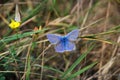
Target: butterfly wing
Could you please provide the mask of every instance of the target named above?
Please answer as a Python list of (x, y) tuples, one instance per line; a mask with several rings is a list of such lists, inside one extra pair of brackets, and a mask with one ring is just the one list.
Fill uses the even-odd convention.
[(49, 41), (53, 44), (55, 44), (59, 43), (62, 36), (54, 34), (47, 34), (47, 37)]
[(65, 46), (65, 51), (71, 51), (75, 50), (76, 46), (75, 48), (75, 43), (74, 43), (70, 41), (66, 41)]
[(60, 41), (57, 45), (56, 43), (55, 50), (56, 52), (63, 53), (65, 50), (64, 42)]
[(65, 36), (69, 41), (75, 41), (77, 38), (79, 34), (79, 30), (77, 29), (75, 30), (74, 30), (69, 33)]
[(53, 44), (55, 44), (55, 51), (61, 53), (63, 53), (65, 51), (70, 51), (75, 50), (75, 44), (72, 42), (75, 41), (77, 39), (79, 32), (79, 30), (77, 29), (75, 30), (74, 30), (69, 33), (65, 36), (64, 35), (64, 40), (62, 36), (53, 34), (48, 34), (47, 37), (49, 41)]
[(55, 48), (56, 52), (62, 53), (66, 51), (70, 51), (75, 50), (75, 44), (67, 39), (65, 36), (64, 38), (62, 38), (58, 44), (56, 44)]
[(71, 51), (75, 50), (76, 46), (75, 48), (75, 43), (72, 41), (75, 41), (77, 38), (79, 34), (79, 30), (77, 29), (75, 30), (74, 30), (69, 33), (65, 36), (66, 38), (65, 47), (65, 51)]

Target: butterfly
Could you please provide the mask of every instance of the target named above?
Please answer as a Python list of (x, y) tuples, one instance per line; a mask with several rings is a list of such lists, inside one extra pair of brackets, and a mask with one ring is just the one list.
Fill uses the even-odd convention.
[(51, 44), (56, 45), (54, 47), (56, 52), (62, 53), (66, 51), (71, 51), (75, 50), (76, 46), (75, 48), (75, 43), (74, 42), (76, 41), (79, 34), (79, 30), (77, 29), (76, 29), (72, 31), (67, 34), (68, 35), (63, 36), (55, 34), (47, 34), (47, 37)]

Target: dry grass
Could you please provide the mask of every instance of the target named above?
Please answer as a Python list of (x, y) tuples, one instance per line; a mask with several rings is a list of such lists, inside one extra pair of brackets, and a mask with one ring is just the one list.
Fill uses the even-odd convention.
[[(61, 80), (60, 78), (60, 74), (51, 70), (47, 68), (43, 68), (43, 66), (49, 66), (64, 72), (68, 69), (81, 54), (82, 53), (87, 50), (89, 45), (90, 45), (90, 42), (94, 42), (96, 45), (94, 49), (90, 52), (84, 61), (77, 66), (73, 72), (75, 72), (89, 64), (93, 62), (98, 61), (98, 62), (99, 63), (89, 70), (77, 76), (74, 80), (120, 80), (120, 63), (119, 65), (120, 57), (120, 28), (116, 26), (120, 26), (120, 9), (119, 11), (120, 5), (119, 0), (64, 0), (60, 0), (56, 2), (58, 3), (53, 4), (52, 0), (49, 0), (45, 3), (41, 3), (44, 1), (40, 0), (33, 0), (35, 1), (29, 0), (25, 0), (21, 2), (18, 2), (19, 5), (22, 18), (24, 20), (25, 17), (29, 15), (31, 10), (33, 10), (38, 3), (42, 4), (42, 7), (39, 13), (31, 17), (23, 22), (18, 33), (23, 33), (27, 31), (32, 31), (36, 25), (37, 27), (42, 26), (41, 29), (45, 29), (49, 28), (49, 29), (39, 34), (34, 34), (34, 35), (9, 42), (0, 43), (1, 44), (0, 51), (0, 77), (4, 77), (7, 79), (2, 79), (0, 78), (2, 80), (27, 80), (26, 77), (28, 77), (32, 80)], [(53, 46), (51, 46), (46, 38), (46, 34), (51, 33), (65, 34), (75, 28), (79, 28), (80, 30), (79, 40), (76, 43), (77, 48), (76, 51), (68, 53), (59, 54), (55, 52)], [(14, 3), (16, 2), (10, 0), (6, 0), (6, 2), (2, 1), (0, 1), (0, 32), (1, 32), (0, 36), (1, 40), (6, 36), (10, 36), (11, 35), (16, 34), (16, 31), (11, 31), (11, 30), (8, 26), (9, 23), (11, 18), (14, 18), (14, 13), (15, 9)], [(112, 32), (107, 33), (109, 30), (114, 28), (116, 27), (118, 28)], [(92, 34), (97, 35), (91, 37)], [(12, 56), (10, 51), (12, 51)], [(25, 74), (27, 73), (31, 75), (29, 75)], [(30, 73), (29, 71), (28, 69), (30, 69)], [(101, 34), (104, 33), (106, 34)]]

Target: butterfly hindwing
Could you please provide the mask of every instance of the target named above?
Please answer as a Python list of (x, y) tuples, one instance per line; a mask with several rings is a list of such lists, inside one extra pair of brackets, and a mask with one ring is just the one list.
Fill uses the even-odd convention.
[(61, 36), (60, 35), (52, 34), (47, 34), (47, 37), (49, 41), (53, 44), (56, 44), (60, 42)]
[(69, 41), (75, 41), (77, 38), (79, 34), (79, 30), (77, 29), (75, 30), (74, 30), (67, 34), (66, 36)]
[(55, 45), (55, 51), (61, 53), (63, 53), (65, 50), (64, 42), (60, 41), (59, 43)]
[(75, 43), (71, 42), (72, 41), (67, 41), (65, 44), (65, 50), (67, 51), (71, 51), (75, 50)]

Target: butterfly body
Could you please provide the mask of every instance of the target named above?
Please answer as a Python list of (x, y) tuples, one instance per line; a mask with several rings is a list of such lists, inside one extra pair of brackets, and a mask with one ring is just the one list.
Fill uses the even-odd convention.
[(62, 36), (55, 34), (48, 34), (47, 37), (50, 42), (55, 45), (55, 51), (61, 53), (62, 53), (66, 51), (71, 51), (75, 50), (75, 43), (74, 43), (76, 40), (78, 36), (79, 30), (77, 29), (78, 30), (74, 30), (67, 34), (68, 35)]
[(66, 45), (69, 40), (68, 41), (67, 37), (63, 36), (60, 40), (60, 42), (62, 42), (65, 47)]

